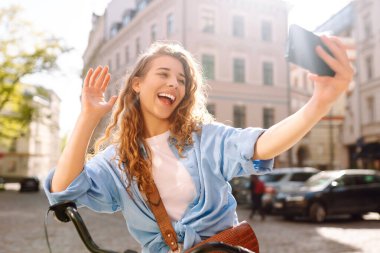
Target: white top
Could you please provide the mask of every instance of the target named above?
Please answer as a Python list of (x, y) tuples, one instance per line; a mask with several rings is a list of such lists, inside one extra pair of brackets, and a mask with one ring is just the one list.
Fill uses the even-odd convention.
[(177, 221), (181, 219), (189, 204), (192, 202), (196, 195), (195, 185), (188, 171), (178, 159), (170, 148), (168, 143), (168, 139), (170, 135), (169, 131), (164, 133), (147, 139), (146, 140), (150, 147), (152, 155), (153, 178), (160, 194), (161, 198), (169, 216), (172, 220)]

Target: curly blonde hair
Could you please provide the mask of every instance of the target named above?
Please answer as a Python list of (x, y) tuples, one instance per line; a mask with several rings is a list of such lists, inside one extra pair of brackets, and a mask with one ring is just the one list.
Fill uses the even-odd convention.
[[(106, 129), (104, 136), (99, 139), (95, 145), (95, 154), (99, 151), (101, 146), (105, 143), (112, 144), (116, 146), (119, 163), (119, 169), (125, 172), (126, 178), (127, 192), (131, 195), (130, 188), (132, 180), (136, 180), (139, 190), (144, 194), (151, 192), (151, 187), (153, 183), (152, 170), (151, 171), (152, 163), (151, 152), (143, 136), (145, 127), (141, 109), (137, 93), (132, 89), (133, 78), (138, 77), (143, 78), (149, 70), (151, 61), (161, 56), (170, 56), (175, 58), (181, 62), (184, 68), (185, 80), (185, 96), (169, 118), (171, 135), (176, 141), (173, 143), (182, 157), (185, 146), (193, 145), (192, 132), (199, 131), (202, 124), (213, 121), (213, 119), (206, 109), (206, 86), (202, 77), (202, 72), (199, 65), (189, 52), (181, 46), (177, 44), (159, 42), (154, 44), (143, 54), (139, 58), (135, 67), (128, 77), (126, 83), (119, 93), (117, 104), (114, 109), (111, 120)], [(140, 149), (144, 147), (145, 152)]]

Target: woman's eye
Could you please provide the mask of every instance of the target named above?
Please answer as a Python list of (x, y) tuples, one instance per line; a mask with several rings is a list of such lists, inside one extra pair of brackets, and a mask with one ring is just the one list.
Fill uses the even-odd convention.
[(185, 80), (183, 79), (181, 79), (177, 81), (180, 82), (178, 83), (185, 84)]
[(158, 73), (159, 76), (165, 77), (169, 76), (165, 73)]

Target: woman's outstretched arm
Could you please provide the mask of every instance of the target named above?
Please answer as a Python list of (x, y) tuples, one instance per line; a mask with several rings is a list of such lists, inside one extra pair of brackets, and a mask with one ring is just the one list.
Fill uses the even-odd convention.
[(333, 57), (328, 54), (320, 47), (315, 48), (318, 54), (336, 73), (334, 77), (320, 76), (309, 74), (309, 78), (314, 82), (314, 92), (310, 99), (300, 110), (271, 127), (259, 137), (256, 144), (253, 159), (270, 159), (289, 149), (301, 139), (321, 118), (327, 114), (337, 99), (347, 90), (348, 86), (352, 79), (353, 75), (353, 70), (348, 59), (345, 46), (336, 37), (331, 37), (321, 36), (321, 38), (335, 56)]
[(110, 75), (108, 72), (108, 67), (103, 68), (99, 66), (95, 70), (89, 69), (89, 70), (84, 81), (81, 98), (81, 104), (82, 108), (72, 133), (59, 159), (56, 170), (53, 177), (50, 192), (59, 192), (65, 190), (76, 177), (82, 172), (85, 161), (85, 157), (90, 139), (95, 128), (103, 116), (112, 109), (117, 97), (113, 96), (109, 101), (105, 101), (104, 93), (110, 81)]

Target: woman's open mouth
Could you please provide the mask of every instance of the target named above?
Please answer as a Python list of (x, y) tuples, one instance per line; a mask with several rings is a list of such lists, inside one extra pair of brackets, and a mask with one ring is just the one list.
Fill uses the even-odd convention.
[(160, 100), (162, 102), (167, 105), (171, 105), (175, 102), (176, 98), (174, 95), (166, 93), (160, 93), (159, 92), (158, 97)]

